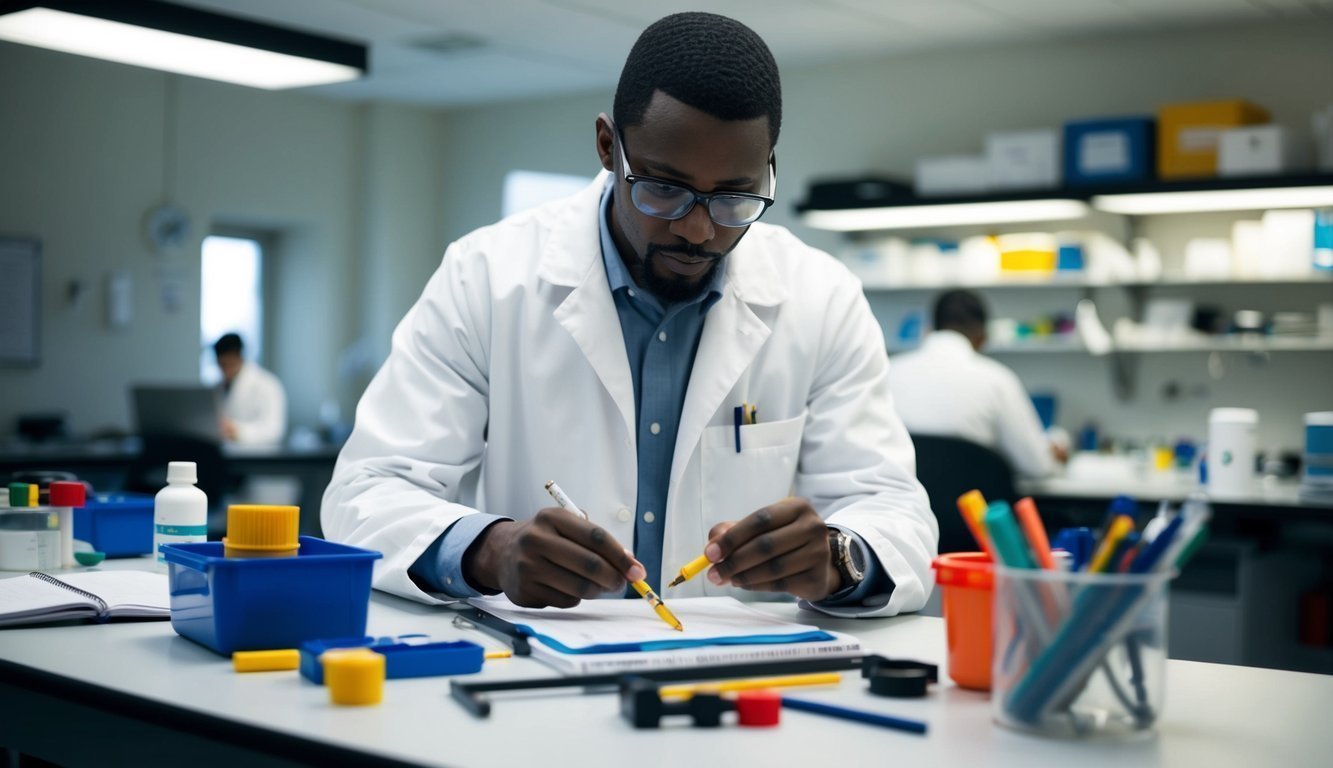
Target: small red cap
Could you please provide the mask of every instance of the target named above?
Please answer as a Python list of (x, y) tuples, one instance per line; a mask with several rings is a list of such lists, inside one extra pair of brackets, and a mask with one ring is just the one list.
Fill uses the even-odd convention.
[(49, 484), (49, 505), (55, 507), (84, 507), (86, 499), (86, 490), (82, 482), (56, 481)]
[(781, 695), (775, 691), (767, 690), (740, 691), (735, 702), (739, 725), (753, 727), (766, 727), (778, 725), (780, 721), (781, 705)]

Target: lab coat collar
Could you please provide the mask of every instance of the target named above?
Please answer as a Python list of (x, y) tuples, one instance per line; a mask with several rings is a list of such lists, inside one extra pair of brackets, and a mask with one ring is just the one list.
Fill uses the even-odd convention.
[(976, 354), (971, 342), (962, 334), (952, 330), (938, 330), (932, 332), (923, 340), (922, 349), (937, 353), (971, 356)]
[[(551, 234), (538, 266), (538, 278), (556, 285), (574, 287), (596, 278), (594, 270), (603, 273), (601, 283), (606, 284), (601, 256), (598, 215), (601, 193), (610, 174), (604, 170), (587, 187), (561, 203), (546, 208), (540, 215), (547, 216)], [(767, 225), (755, 223), (728, 257), (725, 294), (732, 294), (748, 304), (762, 306), (774, 306), (785, 301), (789, 293), (772, 262), (757, 243), (757, 237)]]

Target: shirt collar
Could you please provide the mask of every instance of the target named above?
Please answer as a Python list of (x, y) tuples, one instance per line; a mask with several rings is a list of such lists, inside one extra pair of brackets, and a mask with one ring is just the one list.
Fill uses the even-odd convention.
[[(615, 180), (614, 176), (609, 176), (602, 192), (599, 208), (599, 228), (602, 255), (610, 288), (612, 293), (633, 289), (638, 295), (656, 302), (656, 298), (635, 283), (618, 251), (611, 233), (609, 223), (611, 196)], [(726, 261), (725, 256), (722, 263), (714, 272), (707, 291), (689, 302), (685, 302), (686, 306), (700, 302), (700, 312), (704, 313), (721, 298), (725, 283)]]

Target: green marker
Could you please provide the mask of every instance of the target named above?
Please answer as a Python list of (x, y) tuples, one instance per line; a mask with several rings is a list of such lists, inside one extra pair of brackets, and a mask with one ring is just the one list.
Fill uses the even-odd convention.
[(1026, 545), (1024, 538), (1008, 503), (1001, 500), (990, 503), (983, 519), (997, 554), (1004, 565), (1014, 568), (1033, 569), (1036, 565)]

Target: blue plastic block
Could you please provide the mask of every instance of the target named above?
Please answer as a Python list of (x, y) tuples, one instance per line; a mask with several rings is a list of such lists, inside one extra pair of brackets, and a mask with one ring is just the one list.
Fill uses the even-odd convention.
[(302, 644), (300, 648), (301, 661), (300, 670), (303, 677), (317, 684), (323, 685), (323, 671), (319, 656), (327, 650), (366, 647), (386, 657), (386, 679), (392, 679), (469, 674), (480, 671), (484, 662), (483, 646), (467, 641), (417, 642), (425, 636), (410, 635), (398, 637), (359, 637), (313, 640)]
[(162, 551), (168, 565), (172, 626), (179, 634), (226, 656), (236, 651), (299, 648), (302, 643), (321, 638), (364, 636), (374, 560), (382, 554), (302, 535), (297, 556), (277, 558), (226, 558), (220, 542), (163, 545)]

